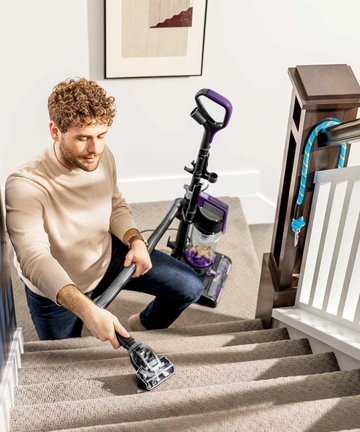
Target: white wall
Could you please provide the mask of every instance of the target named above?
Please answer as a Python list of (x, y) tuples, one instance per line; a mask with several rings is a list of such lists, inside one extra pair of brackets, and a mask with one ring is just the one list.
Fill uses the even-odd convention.
[[(214, 191), (227, 195), (248, 195), (259, 194), (272, 204), (276, 203), (292, 87), (288, 75), (288, 68), (303, 64), (345, 63), (351, 66), (360, 82), (359, 31), (358, 20), (360, 5), (359, 0), (348, 0), (342, 3), (332, 0), (259, 0), (255, 2), (234, 0), (208, 0), (203, 76), (196, 77), (103, 80), (103, 0), (20, 0), (16, 2), (3, 2), (0, 7), (1, 20), (0, 35), (2, 41), (1, 78), (1, 124), (2, 136), (0, 142), (1, 162), (0, 181), (3, 185), (8, 174), (14, 169), (18, 162), (39, 151), (51, 142), (47, 127), (47, 98), (53, 86), (67, 77), (84, 76), (97, 80), (117, 99), (118, 114), (109, 134), (108, 143), (117, 158), (119, 179), (126, 189), (129, 184), (137, 188), (136, 199), (126, 196), (130, 202), (155, 199), (182, 196), (182, 185), (187, 176), (182, 168), (196, 158), (203, 129), (188, 116), (195, 106), (194, 95), (201, 88), (210, 88), (222, 94), (232, 102), (235, 111), (228, 127), (217, 135), (212, 146), (209, 170), (219, 173), (219, 180)], [(174, 190), (167, 191), (166, 185), (174, 186)], [(159, 179), (173, 179), (168, 182)]]

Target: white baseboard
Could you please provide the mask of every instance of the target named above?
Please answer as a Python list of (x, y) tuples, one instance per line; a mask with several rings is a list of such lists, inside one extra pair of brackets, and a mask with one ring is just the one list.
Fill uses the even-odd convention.
[[(207, 192), (216, 197), (239, 197), (241, 201), (243, 210), (248, 223), (251, 224), (270, 223), (274, 222), (276, 206), (258, 193), (258, 187), (260, 176), (260, 172), (256, 170), (218, 173), (218, 182), (209, 185)], [(160, 201), (171, 201), (184, 195), (184, 185), (189, 184), (191, 180), (191, 176), (185, 174), (180, 176), (154, 177), (131, 179), (118, 179), (119, 187), (128, 203), (142, 203)]]
[[(131, 179), (118, 179), (118, 183), (120, 190), (128, 203), (141, 203), (173, 200), (184, 195), (184, 185), (191, 183), (191, 174), (178, 176), (151, 177)], [(243, 171), (219, 173), (217, 182), (209, 185), (207, 192), (211, 195), (218, 197), (238, 197), (248, 195), (253, 195), (257, 193), (260, 174), (258, 170), (251, 170), (247, 171)]]
[(261, 195), (258, 194), (251, 195), (239, 196), (246, 219), (248, 224), (263, 224), (274, 223), (276, 210), (276, 206)]
[(14, 406), (15, 392), (15, 388), (18, 382), (18, 370), (21, 366), (21, 355), (24, 351), (24, 345), (22, 328), (17, 328), (14, 335), (4, 373), (0, 385), (0, 431), (5, 432), (10, 432), (10, 409)]

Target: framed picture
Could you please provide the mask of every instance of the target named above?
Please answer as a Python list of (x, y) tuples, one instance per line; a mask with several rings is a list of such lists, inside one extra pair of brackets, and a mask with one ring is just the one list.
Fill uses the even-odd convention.
[(170, 76), (183, 76), (202, 75), (202, 70), (207, 4), (207, 0), (104, 0), (105, 10), (105, 78), (165, 77)]

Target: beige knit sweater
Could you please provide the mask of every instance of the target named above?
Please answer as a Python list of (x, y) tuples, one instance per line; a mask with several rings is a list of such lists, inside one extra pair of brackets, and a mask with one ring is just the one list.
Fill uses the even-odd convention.
[(30, 162), (25, 164), (7, 178), (5, 192), (7, 228), (15, 253), (19, 275), (32, 291), (56, 301), (57, 292), (67, 284), (75, 284), (83, 293), (92, 290), (102, 278), (109, 264), (111, 257), (111, 232), (122, 240), (126, 231), (136, 227), (131, 210), (119, 191), (117, 185), (117, 177), (114, 159), (109, 149), (105, 147), (99, 166), (94, 172), (87, 172), (80, 170), (71, 171), (60, 164), (55, 155), (53, 147), (49, 147), (41, 156)]

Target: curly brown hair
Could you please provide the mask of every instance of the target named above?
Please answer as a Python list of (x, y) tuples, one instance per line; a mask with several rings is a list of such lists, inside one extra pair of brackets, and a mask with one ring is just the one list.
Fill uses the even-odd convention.
[(77, 78), (73, 79), (67, 79), (55, 86), (48, 100), (48, 109), (50, 118), (56, 125), (62, 133), (65, 133), (69, 127), (85, 127), (93, 123), (110, 126), (116, 113), (115, 99), (111, 96), (107, 97), (106, 91), (95, 82), (82, 78)]

